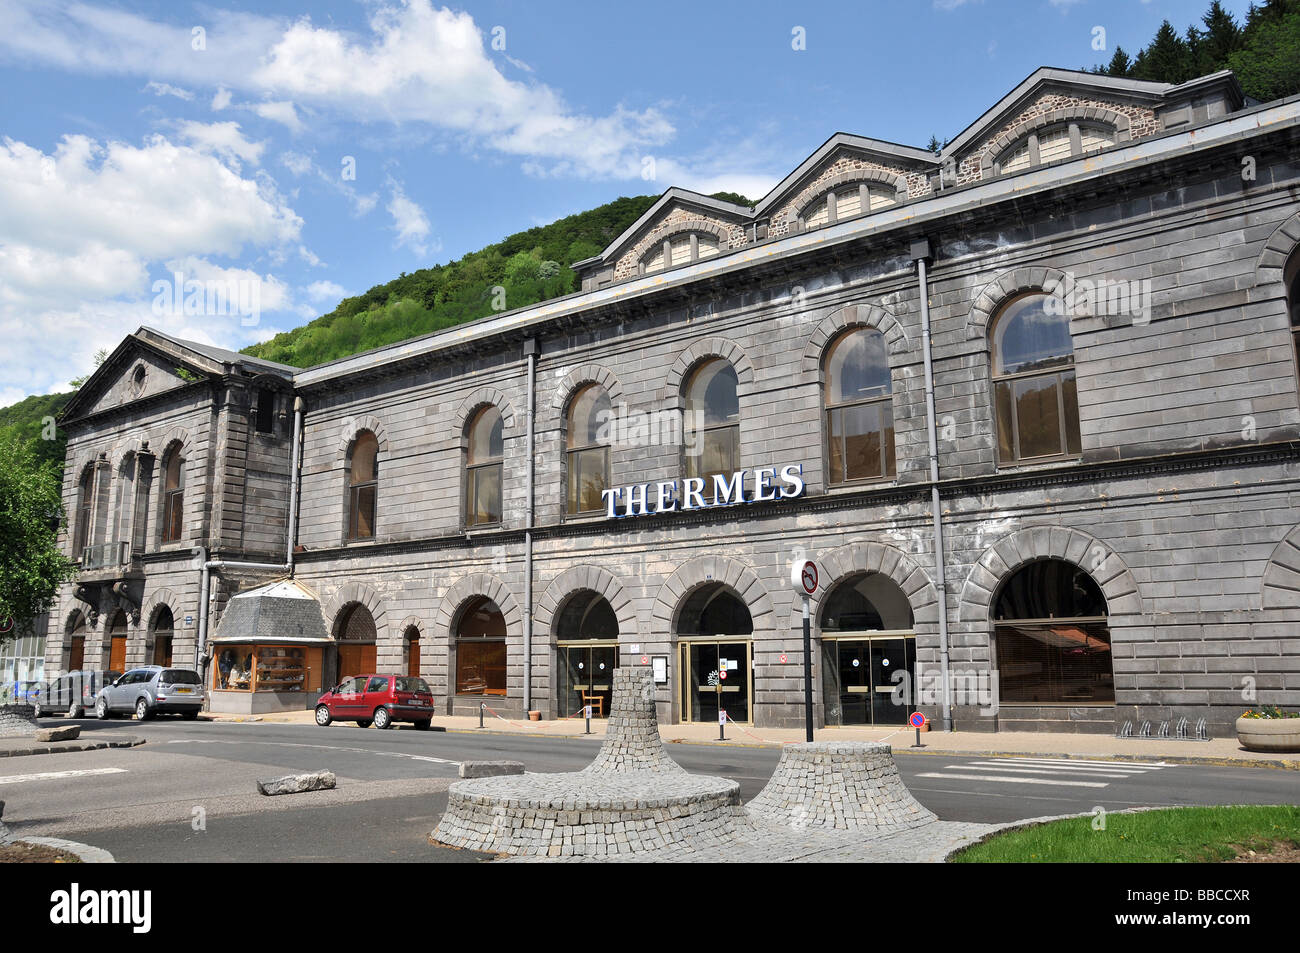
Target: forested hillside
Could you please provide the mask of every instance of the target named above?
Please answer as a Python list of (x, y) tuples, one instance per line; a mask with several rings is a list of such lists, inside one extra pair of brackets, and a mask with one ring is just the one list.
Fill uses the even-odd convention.
[[(244, 351), (250, 355), (298, 367), (310, 366), (452, 326), (502, 310), (518, 308), (577, 291), (579, 285), (571, 264), (597, 254), (655, 203), (658, 196), (622, 197), (608, 204), (521, 232), (449, 263), (406, 273), (359, 296), (343, 299), (333, 311), (311, 322)], [(746, 206), (753, 204), (747, 198), (731, 193), (718, 193), (714, 197)], [(493, 290), (502, 287), (504, 300)]]

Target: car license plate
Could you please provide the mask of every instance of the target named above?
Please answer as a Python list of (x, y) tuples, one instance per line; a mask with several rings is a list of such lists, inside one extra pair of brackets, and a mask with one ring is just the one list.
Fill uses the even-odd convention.
[(176, 694), (192, 694), (192, 689), (188, 688), (178, 688), (174, 690)]

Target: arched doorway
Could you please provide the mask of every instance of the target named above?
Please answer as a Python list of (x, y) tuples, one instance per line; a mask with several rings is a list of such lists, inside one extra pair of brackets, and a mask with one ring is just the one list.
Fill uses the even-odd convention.
[(361, 603), (354, 603), (344, 609), (337, 620), (334, 636), (338, 643), (336, 681), (340, 681), (347, 676), (371, 674), (375, 673), (377, 663), (376, 628), (371, 612)]
[(912, 610), (906, 596), (894, 580), (881, 573), (862, 572), (848, 577), (835, 585), (823, 604), (820, 615), (823, 701), (826, 725), (905, 725), (916, 663)]
[(579, 714), (584, 706), (591, 704), (593, 717), (607, 716), (612, 702), (612, 677), (618, 661), (618, 621), (607, 599), (593, 590), (582, 590), (569, 598), (556, 618), (554, 629), (557, 642), (557, 712), (560, 718)]
[(414, 625), (410, 625), (405, 630), (403, 640), (406, 648), (407, 668), (407, 675), (418, 678), (421, 674), (421, 649), (420, 630)]
[(103, 648), (104, 662), (103, 668), (108, 671), (122, 673), (126, 671), (127, 640), (127, 618), (125, 612), (119, 609), (113, 613), (106, 629), (106, 643)]
[(1079, 567), (1062, 559), (1044, 559), (1024, 565), (1006, 579), (993, 602), (994, 640), (1001, 705), (1068, 706), (1113, 705), (1115, 699), (1111, 644), (1105, 599), (1097, 583)]
[(156, 615), (154, 622), (152, 636), (153, 647), (152, 664), (168, 667), (172, 665), (173, 653), (174, 621), (170, 607), (163, 606)]
[(477, 597), (469, 601), (461, 612), (454, 628), (455, 656), (455, 691), (456, 695), (495, 696), (504, 697), (507, 693), (507, 660), (506, 627), (504, 616), (495, 602), (486, 597)]
[(66, 648), (65, 663), (65, 672), (79, 671), (85, 669), (85, 647), (87, 627), (86, 617), (78, 610), (67, 629), (65, 641)]
[(751, 614), (738, 594), (723, 583), (709, 583), (694, 590), (686, 597), (677, 616), (676, 634), (679, 645), (679, 672), (681, 676), (680, 715), (683, 721), (718, 722), (720, 708), (732, 722), (747, 723), (751, 722), (753, 630)]

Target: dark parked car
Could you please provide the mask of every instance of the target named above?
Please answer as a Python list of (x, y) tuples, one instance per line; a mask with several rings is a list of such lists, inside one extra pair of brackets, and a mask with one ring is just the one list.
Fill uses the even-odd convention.
[(417, 729), (426, 730), (430, 727), (434, 704), (431, 689), (421, 677), (373, 674), (346, 677), (333, 689), (322, 695), (315, 710), (317, 725), (328, 726), (335, 720), (354, 721), (361, 727), (369, 727), (372, 723), (378, 729), (388, 729), (394, 721), (411, 722)]
[(139, 720), (146, 720), (159, 713), (178, 713), (190, 720), (197, 718), (204, 700), (202, 679), (198, 672), (187, 669), (149, 665), (130, 670), (99, 690), (95, 702), (96, 718), (106, 719), (119, 712), (133, 712)]
[(87, 712), (93, 709), (96, 697), (100, 689), (116, 680), (123, 673), (112, 671), (76, 670), (57, 677), (49, 682), (48, 692), (37, 707), (36, 717), (63, 713), (64, 717), (73, 718), (84, 717)]

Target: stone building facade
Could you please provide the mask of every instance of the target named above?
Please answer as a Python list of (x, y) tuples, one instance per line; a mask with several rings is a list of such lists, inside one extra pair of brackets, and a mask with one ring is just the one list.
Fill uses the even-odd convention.
[[(304, 371), (274, 366), (141, 329), (94, 375), (68, 412), (67, 504), (84, 572), (52, 611), (46, 671), (68, 667), (72, 634), (83, 633), (85, 658), (109, 658), (112, 634), (124, 635), (128, 665), (148, 660), (162, 609), (173, 619), (175, 663), (193, 663), (203, 641), (196, 557), (232, 564), (211, 570), (210, 632), (230, 595), (285, 574), (269, 566), (288, 561), (295, 400), (303, 415), (293, 579), (317, 597), (330, 640), (372, 642), (375, 671), (419, 672), (446, 711), (570, 717), (586, 703), (602, 708), (602, 673), (620, 664), (655, 668), (661, 717), (790, 726), (803, 722), (802, 607), (788, 580), (791, 562), (813, 559), (814, 713), (818, 723), (891, 723), (912, 706), (965, 730), (1112, 730), (1125, 719), (1201, 719), (1220, 732), (1249, 704), (1300, 705), (1300, 420), (1294, 328), (1300, 318), (1300, 99), (1250, 104), (1227, 72), (1175, 87), (1046, 69), (1037, 71), (939, 153), (836, 134), (751, 210), (674, 188), (580, 272), (582, 292)], [(162, 468), (179, 447), (185, 463), (184, 524), (174, 542), (162, 542)], [(714, 506), (717, 471), (744, 472), (745, 502)], [(136, 498), (149, 519), (124, 549), (124, 522)], [(578, 424), (595, 399), (607, 425), (595, 438)], [(326, 681), (352, 674), (325, 652)], [(143, 494), (132, 480), (143, 464), (155, 477)]]

